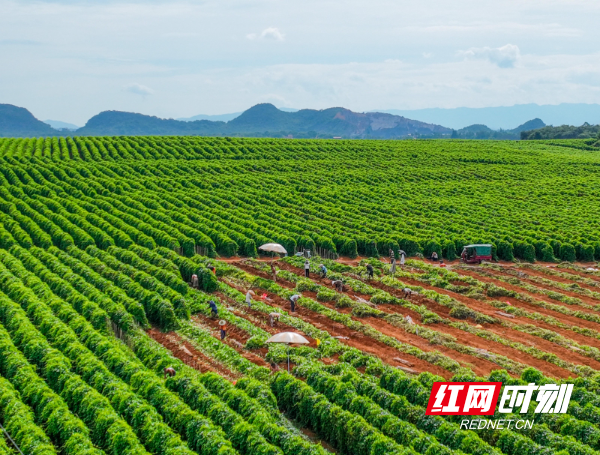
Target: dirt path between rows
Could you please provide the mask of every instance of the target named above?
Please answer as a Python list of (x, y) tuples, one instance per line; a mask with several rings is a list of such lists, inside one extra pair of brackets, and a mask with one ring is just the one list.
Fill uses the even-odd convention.
[[(559, 293), (571, 297), (576, 298), (589, 305), (600, 305), (600, 300), (561, 288), (561, 287), (548, 284), (538, 283), (528, 277), (528, 275), (535, 276), (547, 279), (552, 279), (540, 272), (530, 273), (529, 268), (525, 273), (520, 269), (511, 269), (526, 275), (524, 276), (516, 276), (503, 271), (498, 271), (491, 269), (486, 269), (487, 272), (507, 278), (516, 278), (526, 283), (539, 288)], [(598, 314), (596, 311), (585, 308), (578, 305), (571, 305), (561, 302), (543, 294), (529, 293), (533, 296), (538, 296), (542, 299), (546, 298), (550, 299), (552, 303), (563, 305), (568, 305), (568, 307), (578, 307), (579, 310), (590, 314)], [(553, 280), (562, 283), (571, 284), (574, 282), (563, 278), (559, 280)], [(588, 290), (599, 292), (599, 290), (593, 288)], [(523, 292), (528, 293), (530, 292), (524, 289)], [(586, 286), (578, 283), (583, 288)], [(559, 277), (551, 277), (553, 279)]]
[[(267, 347), (258, 349), (248, 350), (243, 346), (250, 337), (248, 333), (241, 329), (232, 325), (228, 325), (224, 342), (237, 351), (241, 355), (248, 360), (260, 366), (269, 367), (269, 363), (264, 358), (268, 351)], [(201, 327), (211, 329), (211, 333), (216, 339), (220, 340), (220, 333), (219, 320), (208, 317), (201, 314), (192, 315), (192, 321)]]
[[(413, 364), (411, 368), (419, 372), (428, 371), (448, 379), (452, 377), (453, 373), (411, 355), (402, 352), (377, 340), (371, 338), (359, 332), (353, 331), (341, 323), (337, 323), (327, 317), (301, 306), (297, 306), (297, 311), (291, 315), (299, 318), (321, 330), (327, 331), (332, 337), (339, 337), (339, 341), (349, 346), (354, 347), (364, 352), (375, 355), (391, 366), (397, 366), (401, 365), (394, 358), (401, 358)], [(276, 294), (265, 291), (270, 301), (264, 302), (270, 306), (283, 309), (288, 312), (290, 308), (289, 302)], [(243, 264), (234, 264), (252, 275), (261, 276), (261, 272)], [(278, 279), (278, 284), (285, 286), (286, 282)], [(292, 283), (287, 283), (288, 287), (293, 287)], [(228, 283), (231, 287), (238, 288), (230, 283)], [(377, 323), (383, 322), (377, 319)]]
[(567, 273), (590, 279), (596, 282), (600, 285), (600, 276), (587, 272), (583, 270), (575, 270), (568, 268), (562, 267), (559, 265), (557, 265), (552, 268), (554, 268), (558, 271)]
[[(540, 307), (512, 297), (501, 297), (501, 300), (508, 301), (512, 304), (518, 307), (523, 307), (528, 310), (551, 316), (565, 323), (576, 326), (589, 328), (595, 330), (600, 328), (599, 324), (591, 321), (568, 315), (552, 310)], [(483, 282), (491, 283), (509, 290), (528, 295), (535, 299), (547, 303), (560, 305), (569, 310), (573, 310), (570, 306), (559, 302), (555, 302), (544, 299), (539, 295), (526, 292), (521, 288), (490, 277), (482, 276), (472, 271), (460, 270), (460, 273), (477, 279)], [(579, 310), (581, 307), (575, 307)]]
[(233, 372), (217, 361), (207, 356), (192, 345), (189, 341), (185, 340), (175, 332), (171, 332), (165, 333), (155, 328), (153, 328), (147, 331), (147, 334), (167, 349), (177, 358), (183, 362), (188, 366), (202, 373), (208, 372), (208, 371), (217, 373), (231, 381), (240, 376)]
[[(430, 327), (437, 331), (454, 336), (458, 343), (478, 349), (483, 349), (492, 353), (498, 354), (526, 365), (534, 366), (547, 375), (555, 377), (564, 378), (576, 375), (565, 369), (521, 351), (444, 324), (435, 324)], [(436, 346), (437, 350), (462, 363), (467, 363), (478, 375), (484, 375), (495, 369), (501, 368), (497, 363), (459, 352), (442, 346)], [(422, 295), (412, 297), (413, 302), (419, 304), (425, 304), (429, 309), (450, 319), (459, 322), (466, 322), (471, 326), (470, 322), (449, 317), (449, 309)], [(485, 324), (484, 328), (504, 337), (510, 331), (512, 341), (522, 342), (524, 334), (512, 329), (491, 324)], [(545, 347), (548, 352), (553, 352), (562, 359), (573, 362), (573, 352), (545, 340), (539, 339), (545, 343)], [(393, 314), (409, 313), (415, 322), (420, 320), (420, 314), (400, 306), (389, 304), (380, 304), (377, 308)], [(397, 336), (399, 329), (378, 319), (376, 329), (392, 336)], [(402, 297), (401, 291), (374, 280), (368, 282), (368, 284), (389, 292), (397, 297)], [(422, 338), (414, 336), (408, 342), (426, 351), (431, 350), (431, 344)], [(600, 369), (600, 363), (581, 355), (577, 355), (579, 363)], [(284, 262), (280, 267), (302, 277), (302, 270)], [(317, 275), (311, 278), (314, 282), (331, 287), (331, 281)], [(350, 297), (356, 294), (353, 290), (347, 289), (343, 293)], [(381, 330), (382, 325), (391, 327), (390, 333)], [(370, 318), (361, 318), (373, 326)], [(360, 296), (366, 299), (370, 297), (366, 295)], [(496, 331), (491, 328), (502, 329)], [(537, 337), (527, 335), (531, 338)], [(487, 372), (482, 374), (481, 370)]]

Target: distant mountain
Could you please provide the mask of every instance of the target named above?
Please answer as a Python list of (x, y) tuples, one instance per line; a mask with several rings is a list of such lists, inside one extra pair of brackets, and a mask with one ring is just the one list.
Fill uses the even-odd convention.
[(81, 127), (70, 123), (60, 121), (52, 120), (44, 120), (43, 122), (49, 125), (53, 128), (58, 130), (62, 129), (71, 130), (76, 130)]
[(516, 133), (519, 133), (523, 131), (533, 130), (546, 127), (546, 125), (541, 119), (537, 118), (528, 121), (514, 129), (510, 131), (512, 131)]
[(333, 108), (322, 110), (305, 109), (294, 112), (286, 112), (277, 108), (271, 104), (258, 104), (228, 122), (203, 120), (189, 121), (168, 120), (140, 114), (112, 111), (103, 112), (91, 118), (84, 127), (75, 132), (79, 135), (195, 135), (275, 137), (307, 137), (382, 138), (423, 137), (450, 137), (451, 130), (442, 126), (428, 124), (385, 113), (356, 113), (344, 108)]
[(0, 137), (23, 137), (46, 136), (51, 136), (56, 135), (57, 131), (50, 126), (34, 117), (27, 109), (8, 104), (0, 104)]
[(540, 118), (550, 125), (580, 125), (586, 122), (593, 124), (600, 124), (600, 104), (569, 104), (565, 103), (556, 105), (547, 105), (527, 104), (502, 107), (470, 108), (461, 108), (445, 109), (437, 108), (413, 110), (379, 110), (379, 112), (385, 112), (425, 122), (443, 125), (457, 130), (473, 124), (484, 124), (493, 129), (512, 129), (514, 125), (521, 124), (532, 118)]
[(77, 135), (156, 135), (205, 135), (207, 136), (218, 135), (222, 132), (226, 124), (223, 122), (213, 122), (205, 120), (186, 122), (170, 119), (162, 119), (157, 117), (134, 113), (115, 111), (104, 111), (88, 120), (85, 126), (76, 131)]
[(220, 121), (227, 122), (239, 116), (241, 112), (226, 114), (214, 115), (206, 115), (200, 114), (192, 117), (184, 118), (179, 118), (176, 120), (182, 121), (186, 121), (186, 122), (199, 120)]
[[(191, 117), (185, 118), (179, 118), (176, 120), (185, 121), (205, 120), (216, 121), (222, 121), (227, 122), (241, 115), (243, 112), (238, 112), (234, 113), (215, 115), (206, 115), (202, 114)], [(277, 108), (280, 110), (286, 112), (297, 112), (299, 109), (287, 108)]]
[(546, 127), (544, 123), (541, 119), (538, 118), (530, 120), (515, 128), (510, 130), (494, 130), (483, 124), (475, 124), (452, 132), (452, 138), (465, 139), (483, 139), (506, 140), (518, 140), (522, 131)]
[(84, 127), (73, 130), (76, 126), (68, 123), (48, 120), (49, 124), (39, 121), (26, 109), (6, 104), (0, 104), (0, 136), (55, 136), (78, 135), (184, 135), (317, 138), (362, 138), (385, 139), (420, 138), (499, 139), (519, 139), (521, 132), (534, 130), (545, 127), (544, 122), (538, 118), (530, 120), (511, 130), (495, 130), (479, 122), (458, 130), (454, 130), (441, 126), (387, 113), (368, 112), (359, 113), (340, 107), (319, 110), (307, 109), (297, 110), (289, 109), (283, 110), (266, 103), (253, 106), (227, 122), (206, 120), (183, 121), (120, 111), (105, 111), (91, 118)]

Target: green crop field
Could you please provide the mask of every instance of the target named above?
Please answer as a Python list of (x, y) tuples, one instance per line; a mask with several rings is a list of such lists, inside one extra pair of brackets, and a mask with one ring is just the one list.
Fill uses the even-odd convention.
[[(587, 141), (337, 141), (168, 137), (0, 139), (0, 422), (7, 432), (0, 439), (0, 455), (17, 453), (12, 440), (24, 454), (305, 455), (463, 454), (480, 455), (592, 455), (600, 452), (600, 272), (592, 262), (600, 259), (600, 154)], [(496, 414), (482, 419), (535, 419), (533, 429), (469, 430), (461, 426), (462, 416), (430, 416), (425, 413), (433, 381), (501, 381), (504, 385), (575, 384), (566, 414), (535, 414), (533, 404), (521, 414)], [(434, 252), (452, 261), (468, 243), (491, 243), (497, 263), (469, 266), (454, 262), (447, 269), (422, 259)], [(265, 341), (282, 330), (302, 333), (310, 344), (290, 349)], [(270, 241), (283, 244), (290, 255), (270, 265), (257, 248)], [(393, 270), (387, 260), (390, 249), (409, 253), (406, 265)], [(311, 249), (310, 276), (305, 276), (304, 259), (291, 254)], [(297, 312), (290, 311), (289, 297), (299, 294)], [(227, 321), (227, 337), (220, 337), (219, 321)], [(212, 317), (208, 301), (214, 300), (219, 317)], [(327, 278), (317, 275), (320, 263), (328, 268)], [(168, 366), (177, 372), (172, 378), (162, 374)], [(367, 277), (366, 264), (373, 265), (374, 278)], [(332, 287), (332, 280), (343, 280), (342, 289)], [(279, 321), (268, 320), (272, 312), (280, 313)], [(291, 375), (286, 372), (288, 353), (291, 359)], [(191, 286), (192, 276), (198, 276), (198, 288)], [(247, 290), (256, 291), (247, 304)]]
[[(351, 257), (387, 254), (389, 247), (404, 249), (410, 256), (435, 250), (452, 260), (466, 243), (495, 243), (499, 259), (554, 259), (591, 261), (600, 258), (600, 221), (594, 214), (600, 203), (600, 158), (596, 150), (585, 150), (584, 141), (572, 141), (573, 148), (534, 142), (418, 141), (286, 141), (267, 139), (175, 138), (136, 137), (126, 138), (7, 139), (0, 141), (0, 156), (5, 158), (2, 172), (5, 202), (15, 197), (28, 204), (18, 189), (32, 188), (25, 193), (51, 211), (49, 204), (58, 203), (69, 213), (85, 212), (97, 216), (137, 217), (129, 224), (145, 226), (114, 241), (125, 247), (130, 241), (150, 247), (182, 248), (187, 255), (198, 245), (209, 254), (255, 256), (257, 244), (276, 240), (289, 250), (309, 248)], [(74, 244), (85, 247), (91, 240), (89, 231), (85, 239), (74, 235)]]

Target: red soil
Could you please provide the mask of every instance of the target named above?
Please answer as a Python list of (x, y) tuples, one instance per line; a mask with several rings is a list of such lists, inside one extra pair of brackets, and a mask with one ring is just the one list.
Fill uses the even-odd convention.
[[(443, 324), (437, 324), (429, 326), (438, 332), (450, 334), (456, 338), (458, 343), (475, 348), (483, 349), (491, 353), (499, 354), (523, 364), (533, 366), (549, 376), (564, 378), (575, 375), (569, 371), (548, 362), (536, 358), (526, 353), (493, 341), (489, 341), (471, 333)], [(360, 320), (369, 324), (386, 335), (395, 337), (399, 340), (418, 347), (424, 351), (434, 350), (432, 345), (422, 338), (405, 332), (379, 319), (373, 318), (361, 318)], [(441, 346), (434, 346), (437, 350), (459, 362), (468, 366), (480, 375), (486, 375), (499, 367), (495, 362), (466, 354)], [(447, 318), (456, 321), (460, 320), (449, 317), (449, 309), (422, 295), (412, 297), (413, 303), (424, 304), (431, 310)], [(389, 304), (380, 304), (377, 308), (390, 314), (409, 314), (415, 322), (420, 320), (420, 314), (400, 306)], [(373, 287), (384, 289), (397, 297), (402, 297), (401, 291), (374, 280), (368, 282)], [(545, 342), (550, 346), (559, 348), (560, 353), (559, 358), (573, 362), (573, 351)], [(501, 332), (514, 332), (512, 338), (515, 341), (521, 342), (524, 334), (518, 331), (503, 327)], [(303, 271), (283, 262), (279, 267), (301, 276)], [(576, 362), (597, 368), (600, 363), (580, 355), (581, 362)], [(310, 279), (320, 284), (331, 286), (331, 281), (316, 275)], [(369, 296), (356, 293), (350, 289), (343, 292), (350, 297), (357, 295), (368, 300)], [(398, 336), (401, 334), (409, 335), (403, 339)], [(492, 324), (486, 324), (488, 331)], [(488, 313), (493, 316), (495, 309)], [(310, 294), (304, 291), (304, 295)]]
[(167, 349), (177, 358), (182, 361), (188, 366), (197, 370), (203, 373), (208, 371), (217, 373), (230, 380), (240, 377), (215, 360), (205, 355), (200, 351), (195, 348), (192, 344), (182, 338), (175, 332), (164, 333), (157, 329), (153, 328), (147, 331), (148, 335)]
[[(404, 353), (379, 341), (352, 330), (340, 323), (338, 323), (320, 314), (303, 307), (297, 306), (296, 311), (293, 315), (311, 324), (319, 329), (326, 331), (335, 337), (345, 337), (338, 340), (343, 343), (379, 357), (385, 362), (393, 366), (398, 366), (398, 362), (392, 359), (399, 357), (413, 364), (411, 368), (419, 372), (428, 371), (446, 378), (450, 378), (453, 374), (450, 372), (413, 356)], [(275, 294), (267, 293), (271, 301), (266, 304), (277, 308), (281, 308), (289, 312), (290, 305), (288, 301)], [(242, 264), (235, 265), (255, 275), (261, 275), (261, 272)], [(282, 280), (278, 280), (279, 284), (283, 285)], [(378, 324), (382, 321), (377, 320)]]

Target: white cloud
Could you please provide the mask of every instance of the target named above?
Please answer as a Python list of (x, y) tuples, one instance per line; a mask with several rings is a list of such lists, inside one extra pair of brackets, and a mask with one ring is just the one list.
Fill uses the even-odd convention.
[(127, 86), (125, 88), (126, 91), (133, 94), (145, 96), (153, 94), (154, 92), (152, 89), (144, 85), (143, 85), (135, 83)]
[(507, 44), (498, 48), (483, 47), (481, 48), (471, 48), (468, 50), (459, 52), (460, 55), (466, 58), (481, 59), (487, 60), (495, 64), (501, 68), (513, 68), (520, 57), (520, 51), (518, 46), (511, 44)]
[(278, 28), (274, 27), (269, 27), (265, 29), (259, 34), (253, 33), (246, 35), (246, 38), (250, 40), (261, 39), (271, 40), (282, 41), (284, 40), (285, 36)]

